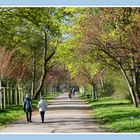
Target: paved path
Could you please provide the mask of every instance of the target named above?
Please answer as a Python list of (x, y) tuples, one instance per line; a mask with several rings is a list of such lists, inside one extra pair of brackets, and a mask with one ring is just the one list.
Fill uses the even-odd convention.
[(64, 94), (60, 96), (49, 102), (48, 109), (46, 113), (46, 116), (45, 123), (41, 123), (40, 117), (38, 111), (34, 112), (32, 119), (33, 122), (28, 124), (26, 122), (25, 118), (21, 120), (14, 122), (6, 127), (0, 130), (0, 133), (91, 133), (104, 132), (104, 130), (100, 129), (99, 126), (95, 120), (90, 117), (90, 110), (87, 104), (86, 104), (81, 100), (77, 97), (72, 98), (74, 99), (69, 99), (67, 93), (64, 93)]

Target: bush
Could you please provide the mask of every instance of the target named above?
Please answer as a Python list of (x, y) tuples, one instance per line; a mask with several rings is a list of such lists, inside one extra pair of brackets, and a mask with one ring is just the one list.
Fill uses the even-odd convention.
[(126, 96), (125, 99), (129, 100), (132, 104), (133, 103), (131, 95), (130, 94)]
[(101, 85), (98, 89), (98, 92), (100, 96), (112, 96), (110, 95), (114, 94), (115, 90), (113, 84), (111, 83), (108, 83), (104, 84), (103, 88)]

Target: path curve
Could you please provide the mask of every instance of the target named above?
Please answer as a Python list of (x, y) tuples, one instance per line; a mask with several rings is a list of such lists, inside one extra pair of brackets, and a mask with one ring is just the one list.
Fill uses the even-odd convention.
[(38, 112), (37, 111), (33, 113), (32, 121), (34, 122), (27, 124), (25, 119), (24, 119), (14, 122), (6, 127), (0, 130), (0, 133), (91, 133), (104, 132), (106, 131), (100, 128), (99, 129), (99, 124), (95, 121), (97, 120), (92, 119), (90, 115), (91, 111), (88, 105), (83, 102), (82, 100), (77, 97), (72, 98), (74, 99), (69, 99), (68, 97), (68, 93), (65, 93), (50, 101), (48, 107), (45, 118), (45, 123), (41, 123), (40, 117)]

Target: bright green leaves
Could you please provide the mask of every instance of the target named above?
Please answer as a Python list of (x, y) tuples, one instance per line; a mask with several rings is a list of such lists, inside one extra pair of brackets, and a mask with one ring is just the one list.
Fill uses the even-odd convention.
[[(16, 52), (14, 56), (17, 61), (23, 59), (21, 58), (25, 58), (29, 60), (29, 62), (32, 62), (33, 52), (35, 48), (36, 52), (37, 63), (36, 61), (39, 73), (43, 62), (42, 61), (42, 57), (43, 47), (46, 47), (45, 45), (47, 45), (47, 53), (48, 52), (46, 56), (47, 57), (52, 53), (57, 51), (57, 48), (59, 48), (63, 45), (61, 45), (64, 41), (64, 27), (70, 23), (71, 22), (71, 18), (73, 18), (73, 14), (75, 14), (77, 9), (71, 8), (55, 8), (51, 7), (45, 8), (32, 8), (26, 7), (28, 8), (0, 8), (0, 27), (1, 25), (0, 32), (0, 44), (1, 48), (6, 46), (7, 48), (12, 50), (14, 47), (16, 50)], [(57, 59), (53, 58), (49, 62), (47, 67), (52, 67), (55, 63), (59, 63)], [(48, 44), (45, 44), (45, 33), (47, 33), (48, 38), (47, 43)], [(32, 63), (30, 63), (30, 68), (32, 68)]]

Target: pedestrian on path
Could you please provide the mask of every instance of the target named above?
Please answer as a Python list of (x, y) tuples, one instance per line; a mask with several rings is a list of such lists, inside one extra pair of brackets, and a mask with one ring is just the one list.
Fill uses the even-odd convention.
[(76, 89), (74, 87), (72, 90), (72, 95), (75, 96)]
[(68, 94), (69, 98), (72, 99), (72, 89), (70, 87), (70, 92)]
[(42, 122), (43, 124), (44, 122), (45, 111), (47, 110), (47, 105), (46, 101), (45, 101), (43, 96), (42, 96), (40, 101), (38, 102), (38, 106), (41, 118)]
[(29, 94), (26, 94), (26, 96), (24, 102), (24, 112), (26, 112), (26, 118), (28, 123), (33, 121), (31, 121), (31, 120), (33, 108), (32, 107), (32, 102)]
[(71, 100), (72, 98), (72, 94), (71, 91), (68, 95)]

